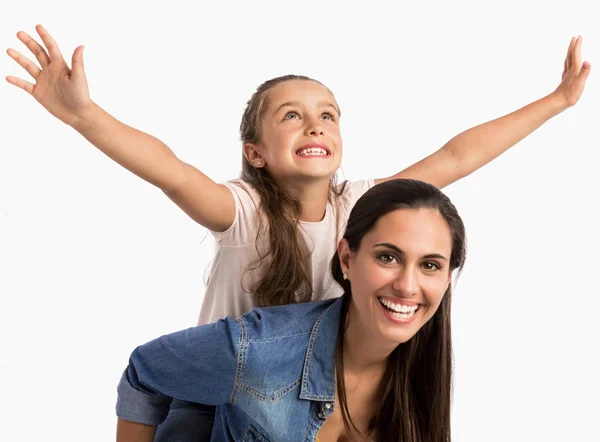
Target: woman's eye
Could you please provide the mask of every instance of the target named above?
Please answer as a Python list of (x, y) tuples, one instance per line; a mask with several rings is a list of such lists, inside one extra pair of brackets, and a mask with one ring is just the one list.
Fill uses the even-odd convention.
[(433, 271), (440, 270), (440, 266), (437, 263), (433, 262), (426, 262), (424, 263), (423, 264), (423, 268), (428, 271)]
[(379, 259), (383, 262), (387, 264), (390, 264), (397, 260), (396, 259), (393, 255), (389, 254), (383, 254), (379, 256)]

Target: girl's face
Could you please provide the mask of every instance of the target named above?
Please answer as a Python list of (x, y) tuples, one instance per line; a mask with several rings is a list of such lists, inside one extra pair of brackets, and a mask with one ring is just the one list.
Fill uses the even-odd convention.
[(314, 81), (292, 80), (275, 85), (268, 93), (267, 106), (261, 125), (261, 141), (259, 145), (246, 144), (245, 149), (248, 158), (256, 167), (259, 155), (273, 177), (280, 180), (324, 179), (329, 180), (336, 172), (341, 162), (342, 146), (339, 124), (339, 109), (335, 99), (328, 89)]
[(357, 321), (358, 328), (383, 344), (398, 345), (411, 339), (435, 313), (451, 280), (449, 262), (452, 249), (452, 239), (450, 229), (443, 217), (436, 211), (429, 209), (400, 209), (382, 216), (371, 231), (364, 236), (357, 251), (349, 251), (347, 240), (342, 239), (338, 247), (341, 265), (351, 284), (352, 291), (351, 318)]

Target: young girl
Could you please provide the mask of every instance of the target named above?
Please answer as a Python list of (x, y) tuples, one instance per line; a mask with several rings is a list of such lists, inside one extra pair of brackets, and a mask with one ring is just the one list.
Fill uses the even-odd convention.
[[(200, 313), (199, 324), (213, 322), (226, 316), (238, 317), (255, 306), (277, 305), (334, 297), (342, 294), (327, 269), (351, 208), (359, 197), (372, 186), (394, 178), (415, 178), (442, 188), (482, 167), (546, 122), (578, 101), (590, 71), (590, 64), (581, 62), (581, 38), (571, 40), (565, 62), (562, 81), (554, 92), (510, 114), (460, 133), (432, 155), (391, 177), (336, 185), (335, 175), (342, 158), (342, 143), (339, 126), (340, 111), (332, 92), (317, 81), (299, 76), (287, 76), (270, 80), (261, 85), (249, 101), (240, 126), (243, 147), (242, 174), (240, 179), (220, 185), (192, 166), (183, 162), (160, 140), (123, 124), (90, 100), (83, 65), (83, 47), (76, 48), (69, 68), (52, 37), (39, 25), (36, 29), (48, 51), (23, 31), (16, 35), (35, 56), (41, 68), (11, 48), (7, 53), (35, 79), (35, 84), (13, 77), (7, 77), (7, 81), (27, 91), (53, 115), (75, 129), (105, 154), (135, 174), (159, 188), (192, 218), (215, 234), (217, 248)], [(181, 409), (174, 419), (183, 415)]]
[(346, 231), (331, 264), (332, 273), (345, 295), (334, 300), (255, 309), (237, 319), (230, 318), (165, 336), (136, 348), (119, 386), (117, 440), (121, 442), (152, 441), (155, 426), (167, 415), (171, 397), (217, 405), (212, 441), (329, 441), (350, 440), (432, 442), (450, 441), (450, 407), (452, 376), (451, 322), (450, 318), (452, 274), (462, 268), (466, 254), (464, 225), (453, 204), (439, 189), (424, 182), (400, 179), (389, 181), (371, 189), (358, 200), (350, 215)]

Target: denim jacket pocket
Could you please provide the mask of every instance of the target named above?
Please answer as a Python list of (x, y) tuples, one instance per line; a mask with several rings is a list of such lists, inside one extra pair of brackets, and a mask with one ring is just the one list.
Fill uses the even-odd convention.
[(275, 339), (255, 340), (248, 342), (244, 350), (244, 364), (242, 374), (238, 380), (239, 384), (244, 386), (244, 390), (254, 395), (264, 401), (272, 402), (276, 401), (300, 385), (305, 361), (307, 334), (300, 334)]
[(242, 441), (245, 442), (270, 442), (270, 441), (251, 425), (249, 425), (247, 430)]

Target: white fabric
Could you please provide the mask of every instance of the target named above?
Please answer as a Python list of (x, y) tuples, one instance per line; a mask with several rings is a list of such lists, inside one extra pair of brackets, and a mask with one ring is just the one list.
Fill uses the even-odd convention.
[[(239, 179), (225, 183), (234, 196), (236, 212), (233, 224), (223, 232), (212, 232), (216, 240), (215, 258), (212, 263), (198, 324), (203, 324), (216, 321), (227, 316), (237, 318), (254, 307), (253, 297), (248, 290), (258, 279), (261, 269), (246, 271), (250, 264), (254, 263), (258, 256), (256, 248), (256, 235), (259, 219), (258, 210), (260, 199), (256, 191), (249, 184)], [(375, 183), (371, 180), (347, 182), (343, 193), (333, 203), (328, 203), (325, 216), (320, 222), (300, 222), (301, 231), (310, 251), (310, 278), (312, 282), (313, 300), (317, 300), (340, 296), (342, 292), (341, 288), (332, 278), (329, 265), (344, 231), (349, 214), (356, 201)]]

